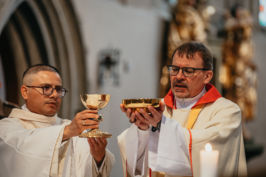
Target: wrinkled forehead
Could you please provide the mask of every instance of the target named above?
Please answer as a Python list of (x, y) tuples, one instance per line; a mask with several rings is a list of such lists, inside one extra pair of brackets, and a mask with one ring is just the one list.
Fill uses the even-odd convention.
[(172, 63), (173, 65), (178, 62), (181, 61), (188, 63), (198, 63), (202, 65), (203, 67), (203, 60), (201, 54), (199, 52), (191, 53), (187, 53), (183, 52), (181, 53), (177, 51), (174, 55), (173, 58)]

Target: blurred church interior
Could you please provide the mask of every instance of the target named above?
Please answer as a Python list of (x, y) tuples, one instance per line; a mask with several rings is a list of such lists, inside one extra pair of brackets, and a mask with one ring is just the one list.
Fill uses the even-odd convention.
[(265, 134), (266, 114), (263, 110), (266, 103), (266, 78), (262, 71), (266, 68), (265, 54), (266, 38), (266, 0), (124, 0), (0, 0), (0, 116), (4, 116), (3, 105), (8, 107), (21, 106), (23, 102), (19, 92), (23, 71), (30, 65), (41, 63), (53, 65), (61, 71), (64, 86), (70, 91), (64, 98), (60, 114), (63, 118), (71, 119), (78, 110), (83, 109), (79, 95), (84, 92), (91, 93), (106, 93), (111, 94), (111, 100), (109, 104), (103, 111), (106, 118), (101, 127), (114, 135), (109, 141), (108, 148), (116, 155), (116, 163), (112, 171), (111, 177), (122, 177), (122, 166), (116, 138), (130, 124), (120, 111), (119, 105), (124, 98), (163, 98), (169, 88), (169, 78), (166, 66), (171, 62), (170, 56), (174, 48), (182, 42), (191, 40), (204, 42), (213, 53), (215, 61), (214, 70), (215, 76), (211, 82), (219, 89), (223, 96), (237, 103), (242, 110), (245, 147), (249, 176), (266, 176), (266, 156), (265, 152), (266, 142)]

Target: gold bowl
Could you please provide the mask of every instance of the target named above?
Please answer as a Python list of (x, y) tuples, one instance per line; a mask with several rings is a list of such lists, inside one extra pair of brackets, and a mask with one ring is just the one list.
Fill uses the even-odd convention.
[(138, 99), (124, 99), (122, 100), (122, 104), (124, 104), (125, 108), (138, 109), (143, 108), (147, 108), (148, 106), (152, 106), (156, 108), (160, 107), (159, 106), (159, 103), (161, 99), (159, 98), (140, 98)]
[(97, 109), (99, 110), (105, 107), (108, 103), (110, 99), (110, 95), (108, 94), (83, 94), (81, 95), (80, 96), (81, 100), (83, 104), (86, 108), (93, 109)]

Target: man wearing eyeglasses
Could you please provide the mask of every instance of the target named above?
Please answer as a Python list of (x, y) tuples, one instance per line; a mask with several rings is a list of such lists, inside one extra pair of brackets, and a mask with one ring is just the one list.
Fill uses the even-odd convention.
[[(137, 111), (133, 111), (125, 108), (123, 104), (119, 107), (125, 113), (132, 125), (122, 133), (118, 138), (124, 169), (124, 175), (131, 177), (135, 176), (164, 177), (191, 176), (246, 176), (247, 174), (241, 125), (241, 113), (239, 107), (234, 103), (222, 97), (214, 86), (209, 83), (213, 76), (213, 61), (212, 56), (208, 49), (201, 43), (195, 42), (186, 42), (178, 47), (174, 52), (172, 58), (172, 65), (168, 66), (171, 88), (160, 104), (159, 108), (148, 107), (148, 111), (141, 109)], [(205, 167), (210, 170), (201, 171), (201, 163), (200, 151), (204, 150), (207, 143), (210, 143), (213, 149), (219, 151), (219, 158), (216, 166), (214, 162)]]
[(106, 150), (107, 140), (104, 138), (80, 138), (78, 137), (84, 130), (89, 129), (98, 128), (99, 124), (98, 120), (99, 116), (97, 110), (84, 110), (76, 114), (72, 121), (66, 119), (62, 119), (57, 116), (57, 113), (60, 108), (62, 98), (67, 93), (66, 89), (62, 87), (62, 81), (57, 69), (50, 65), (35, 65), (26, 70), (23, 75), (23, 84), (21, 87), (21, 94), (25, 101), (25, 105), (20, 109), (13, 109), (8, 118), (0, 120), (0, 177), (43, 177), (47, 176), (54, 177), (88, 177), (109, 176), (114, 159), (112, 153)]

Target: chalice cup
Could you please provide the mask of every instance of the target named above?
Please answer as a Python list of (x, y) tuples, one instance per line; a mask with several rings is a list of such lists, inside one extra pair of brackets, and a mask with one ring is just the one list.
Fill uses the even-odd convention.
[[(88, 109), (89, 109), (96, 110), (94, 109), (100, 110), (104, 108), (108, 103), (110, 99), (110, 95), (108, 94), (82, 94), (80, 96), (82, 104)], [(97, 137), (103, 137), (108, 138), (112, 136), (112, 135), (106, 132), (102, 132), (101, 130), (97, 129), (88, 129), (78, 136), (82, 138)], [(98, 121), (103, 121), (103, 117), (101, 114), (98, 119)]]

